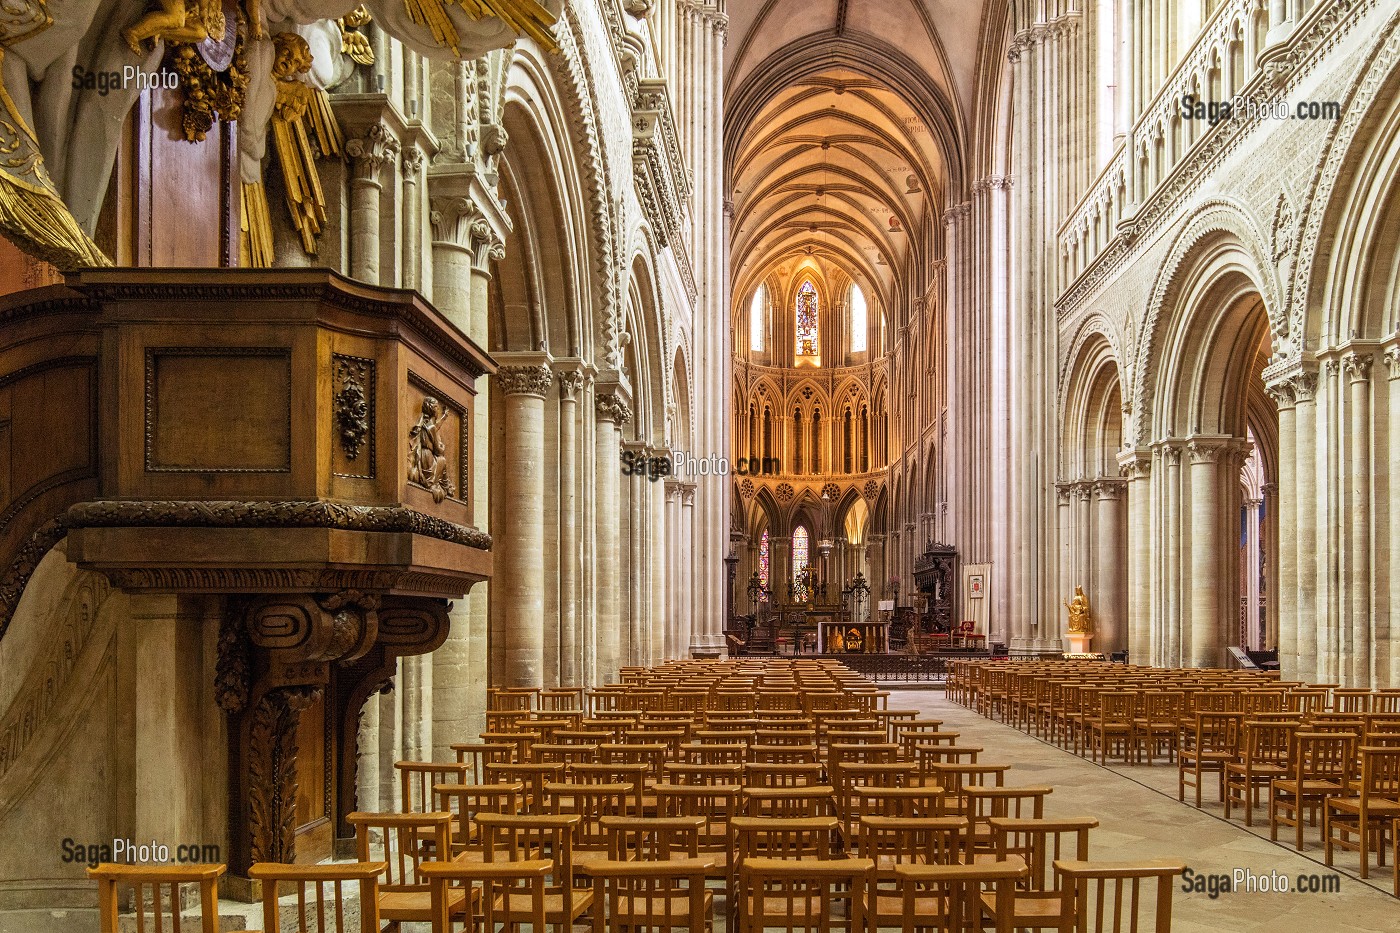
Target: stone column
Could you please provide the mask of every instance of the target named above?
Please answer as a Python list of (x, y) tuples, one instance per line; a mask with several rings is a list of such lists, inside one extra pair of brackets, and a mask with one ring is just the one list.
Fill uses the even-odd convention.
[(1376, 548), (1378, 586), (1383, 573), (1388, 582), (1387, 610), (1377, 613), (1376, 640), (1378, 686), (1400, 687), (1400, 625), (1396, 621), (1400, 614), (1400, 568), (1390, 555), (1400, 546), (1400, 346), (1393, 345), (1386, 349), (1383, 358), (1387, 370), (1388, 384), (1387, 415), (1387, 469), (1385, 478), (1388, 509), (1387, 541)]
[(1128, 539), (1129, 553), (1127, 588), (1128, 648), (1131, 662), (1137, 664), (1153, 663), (1154, 657), (1151, 628), (1153, 595), (1151, 565), (1153, 555), (1151, 511), (1151, 476), (1152, 458), (1148, 450), (1130, 450), (1119, 457), (1120, 474), (1127, 480)]
[(1291, 381), (1295, 404), (1295, 487), (1297, 544), (1296, 599), (1298, 660), (1296, 677), (1316, 681), (1319, 673), (1317, 649), (1319, 626), (1316, 577), (1318, 570), (1318, 531), (1317, 527), (1316, 400), (1317, 375), (1314, 371), (1295, 374)]
[(1182, 557), (1182, 542), (1186, 532), (1181, 503), (1182, 482), (1181, 471), (1181, 447), (1168, 445), (1163, 452), (1166, 465), (1166, 522), (1162, 533), (1166, 544), (1166, 562), (1161, 597), (1164, 603), (1163, 633), (1164, 665), (1169, 667), (1185, 665), (1188, 661), (1185, 650), (1184, 607), (1182, 599), (1185, 569)]
[(665, 501), (668, 562), (667, 566), (666, 609), (665, 625), (666, 637), (665, 653), (668, 658), (684, 657), (686, 641), (682, 638), (682, 611), (689, 594), (684, 590), (679, 571), (685, 551), (681, 534), (680, 502), (681, 498), (680, 481), (668, 478), (665, 482)]
[[(481, 346), (488, 346), (487, 289), (491, 275), (491, 262), (504, 256), (502, 242), (485, 219), (476, 201), (460, 195), (464, 177), (448, 172), (439, 175), (437, 165), (428, 179), (432, 244), (432, 296), (435, 305), (447, 318)], [(453, 761), (452, 743), (473, 740), (484, 730), (489, 660), (487, 656), (489, 583), (475, 584), (465, 600), (455, 601), (450, 613), (451, 627), (447, 641), (432, 654), (433, 678), (434, 760)], [(478, 393), (473, 404), (471, 437), (472, 521), (482, 531), (490, 532), (490, 496), (489, 423), (491, 381), (477, 380)]]
[(353, 168), (350, 196), (350, 276), (358, 280), (371, 284), (379, 285), (380, 259), (380, 200), (382, 193), (381, 170), (394, 162), (399, 152), (400, 144), (382, 123), (370, 124), (363, 134), (347, 140), (346, 151)]
[(560, 396), (559, 437), (559, 556), (560, 563), (559, 678), (561, 687), (578, 687), (582, 684), (579, 651), (579, 568), (582, 551), (580, 546), (578, 520), (578, 396), (583, 387), (584, 375), (575, 368), (557, 371)]
[(401, 259), (402, 287), (412, 289), (422, 289), (422, 235), (421, 196), (419, 185), (424, 159), (422, 150), (416, 145), (411, 145), (403, 151), (400, 167), (403, 177), (404, 233), (402, 240), (402, 254)]
[(1264, 585), (1263, 596), (1265, 604), (1264, 633), (1265, 649), (1279, 646), (1279, 602), (1280, 580), (1278, 543), (1280, 539), (1279, 528), (1280, 523), (1278, 483), (1265, 483), (1262, 487), (1264, 516), (1262, 546), (1264, 550)]
[(597, 636), (596, 641), (596, 678), (599, 683), (616, 683), (619, 669), (621, 579), (620, 572), (619, 499), (621, 427), (631, 419), (631, 411), (626, 398), (617, 388), (600, 383), (594, 400), (597, 413), (595, 450), (595, 530), (597, 543), (595, 554)]
[(504, 523), (509, 532), (494, 539), (498, 557), (495, 566), (495, 593), (507, 608), (508, 624), (502, 629), (506, 687), (542, 687), (544, 663), (544, 474), (542, 468), (544, 456), (544, 399), (553, 381), (553, 372), (546, 363), (502, 366), (496, 375), (496, 385), (503, 395), (505, 429), (503, 442), (505, 462), (511, 465), (500, 478)]
[(1279, 438), (1279, 467), (1276, 488), (1283, 489), (1283, 494), (1266, 501), (1266, 507), (1275, 506), (1272, 510), (1278, 528), (1275, 564), (1278, 572), (1270, 577), (1271, 614), (1278, 622), (1276, 643), (1279, 653), (1282, 676), (1288, 680), (1300, 677), (1298, 656), (1299, 628), (1297, 572), (1299, 558), (1297, 529), (1296, 434), (1296, 416), (1295, 401), (1291, 382), (1286, 379), (1269, 384), (1268, 391), (1278, 410)]
[(1219, 594), (1223, 588), (1222, 572), (1224, 568), (1219, 537), (1219, 465), (1222, 449), (1218, 439), (1196, 438), (1189, 441), (1187, 447), (1190, 458), (1191, 513), (1190, 645), (1187, 654), (1193, 668), (1217, 667), (1223, 664)]
[(1125, 578), (1127, 573), (1126, 544), (1122, 539), (1120, 505), (1124, 484), (1119, 480), (1100, 480), (1093, 485), (1097, 495), (1095, 503), (1096, 553), (1095, 557), (1097, 614), (1094, 623), (1095, 635), (1094, 650), (1106, 652), (1122, 650), (1129, 646), (1123, 630), (1122, 606)]
[(1349, 659), (1350, 670), (1344, 660), (1340, 664), (1352, 687), (1363, 688), (1372, 686), (1371, 652), (1372, 648), (1370, 559), (1372, 547), (1371, 536), (1371, 414), (1370, 409), (1372, 356), (1368, 353), (1348, 353), (1342, 361), (1349, 383), (1350, 431), (1348, 456), (1349, 464), (1348, 476), (1350, 521), (1350, 555), (1344, 575), (1344, 592), (1349, 594), (1351, 621), (1348, 646), (1334, 645), (1341, 659)]
[(1242, 646), (1252, 650), (1258, 650), (1264, 648), (1265, 634), (1261, 631), (1262, 599), (1264, 594), (1260, 586), (1259, 568), (1262, 544), (1260, 532), (1261, 518), (1260, 512), (1263, 502), (1262, 497), (1258, 499), (1245, 499), (1242, 504), (1242, 513), (1245, 535), (1243, 563), (1242, 597), (1245, 621)]
[[(689, 646), (697, 644), (697, 636), (701, 635), (698, 614), (698, 602), (695, 592), (695, 584), (697, 577), (694, 559), (680, 562), (679, 570), (682, 580), (683, 603), (687, 609), (682, 631), (683, 639), (679, 649), (686, 652)], [(695, 501), (696, 483), (684, 483), (681, 487), (681, 537), (683, 542), (695, 542)], [(770, 555), (773, 547), (770, 536)], [(708, 643), (701, 642), (704, 646), (709, 647)]]
[(670, 656), (666, 641), (667, 630), (670, 623), (666, 613), (666, 598), (671, 582), (668, 571), (670, 554), (666, 542), (667, 531), (665, 509), (665, 489), (660, 481), (648, 481), (647, 488), (650, 498), (649, 520), (649, 569), (651, 603), (646, 624), (649, 653), (648, 664), (657, 665)]

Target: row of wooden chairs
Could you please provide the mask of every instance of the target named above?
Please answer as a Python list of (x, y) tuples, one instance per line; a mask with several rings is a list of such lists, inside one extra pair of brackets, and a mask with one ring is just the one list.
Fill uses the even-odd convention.
[(1394, 858), (1400, 832), (1400, 689), (1345, 689), (1333, 684), (1297, 684), (1255, 672), (1142, 669), (1081, 662), (965, 662), (956, 663), (950, 694), (960, 702), (1103, 762), (1118, 756), (1126, 763), (1153, 762), (1158, 756), (1177, 763), (1179, 800), (1192, 790), (1196, 807), (1203, 806), (1203, 787), (1212, 778), (1227, 820), (1241, 812), (1247, 826), (1260, 806), (1267, 806), (1271, 837), (1277, 839), (1281, 828), (1291, 828), (1296, 849), (1304, 849), (1305, 825), (1316, 826), (1327, 864), (1332, 865), (1338, 847), (1359, 853), (1361, 878), (1369, 877), (1373, 858), (1384, 868), (1390, 850), (1396, 896), (1400, 898), (1400, 859)]
[[(402, 813), (355, 813), (356, 863), (316, 867), (314, 876), (297, 866), (254, 866), (264, 885), (264, 923), (280, 931), (278, 914), (294, 914), (301, 930), (341, 930), (343, 895), (335, 882), (360, 884), (360, 924), (428, 923), (436, 931), (530, 925), (536, 933), (588, 923), (597, 931), (643, 927), (709, 930), (720, 893), (734, 929), (944, 929), (1036, 927), (1058, 929), (1138, 928), (1143, 918), (1159, 932), (1170, 928), (1171, 879), (1183, 866), (1158, 862), (1125, 865), (1088, 861), (1093, 818), (1046, 817), (1044, 805), (1052, 787), (1007, 785), (1008, 764), (987, 761), (937, 721), (893, 714), (871, 686), (837, 664), (785, 661), (687, 664), (623, 671), (623, 682), (590, 698), (589, 692), (547, 697), (538, 691), (497, 691), (490, 700), (499, 716), (479, 742), (456, 746), (459, 762), (399, 762)], [(788, 699), (783, 706), (739, 704), (731, 695), (744, 688), (754, 697), (775, 686)], [(104, 892), (129, 879), (121, 866), (101, 866), (94, 874)], [(1138, 886), (1156, 881), (1156, 895), (1139, 904)]]

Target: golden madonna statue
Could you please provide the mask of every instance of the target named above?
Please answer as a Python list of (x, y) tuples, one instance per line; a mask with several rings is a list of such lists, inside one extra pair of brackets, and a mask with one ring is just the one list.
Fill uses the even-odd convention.
[(1082, 585), (1076, 585), (1074, 597), (1068, 602), (1064, 603), (1069, 613), (1068, 633), (1091, 635), (1091, 625), (1089, 601), (1084, 593)]
[(833, 633), (830, 641), (829, 650), (833, 652), (841, 652), (845, 650), (845, 641), (843, 631), (838, 627)]

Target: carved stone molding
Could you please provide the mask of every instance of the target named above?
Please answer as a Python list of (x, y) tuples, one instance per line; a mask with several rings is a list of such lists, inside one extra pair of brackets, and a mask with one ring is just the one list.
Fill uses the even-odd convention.
[(613, 393), (601, 393), (595, 397), (595, 406), (599, 416), (603, 419), (612, 421), (619, 427), (629, 422), (632, 417), (632, 412), (626, 401), (620, 395)]
[(544, 399), (554, 379), (554, 372), (545, 364), (535, 365), (503, 366), (496, 373), (497, 384), (505, 396), (526, 395)]

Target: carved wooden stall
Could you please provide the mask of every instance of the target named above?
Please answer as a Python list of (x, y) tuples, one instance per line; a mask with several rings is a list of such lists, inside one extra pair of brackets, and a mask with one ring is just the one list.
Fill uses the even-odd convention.
[(954, 624), (959, 618), (959, 609), (955, 582), (958, 578), (958, 557), (956, 548), (951, 545), (931, 542), (916, 560), (914, 568), (915, 583), (921, 593), (928, 594), (927, 611), (924, 622), (930, 634), (950, 632)]
[(0, 567), (0, 637), (38, 560), (65, 536), (69, 561), (100, 573), (128, 594), (176, 594), (179, 625), (217, 624), (217, 665), (211, 695), (227, 719), (228, 864), (235, 874), (259, 860), (313, 861), (331, 854), (334, 838), (352, 834), (344, 818), (355, 806), (356, 735), (361, 706), (392, 677), (398, 657), (434, 651), (448, 635), (448, 603), (491, 574), (490, 540), (472, 521), (469, 438), (476, 379), (495, 370), (489, 358), (417, 294), (351, 283), (325, 270), (123, 270), (83, 271), (54, 286), (0, 299), (0, 431), (25, 437), (35, 455), (0, 463)]

